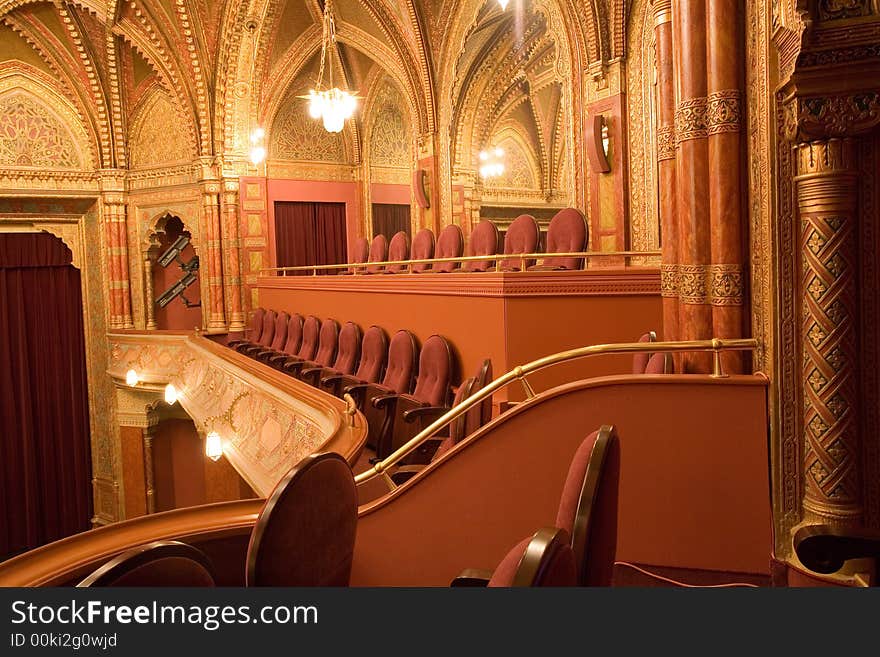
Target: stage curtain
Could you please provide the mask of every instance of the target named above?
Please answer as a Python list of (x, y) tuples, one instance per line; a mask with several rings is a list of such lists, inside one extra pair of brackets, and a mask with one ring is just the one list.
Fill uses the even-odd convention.
[(90, 437), (83, 315), (80, 272), (71, 265), (71, 251), (56, 237), (42, 233), (0, 234), (0, 518), (0, 559), (90, 528), (92, 501)]
[[(341, 264), (347, 262), (346, 216), (344, 203), (280, 202), (275, 202), (275, 225), (276, 259), (277, 267), (287, 267), (323, 264)], [(334, 274), (339, 270), (325, 270), (321, 273)], [(300, 275), (309, 275), (311, 272), (300, 272)]]
[(373, 236), (380, 234), (384, 234), (389, 241), (398, 232), (403, 231), (411, 238), (410, 206), (401, 204), (382, 204), (372, 203), (373, 219)]

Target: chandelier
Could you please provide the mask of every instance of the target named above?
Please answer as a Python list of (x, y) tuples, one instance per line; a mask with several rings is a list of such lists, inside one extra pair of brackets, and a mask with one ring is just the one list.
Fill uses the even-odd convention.
[(505, 154), (504, 150), (500, 147), (495, 147), (494, 149), (484, 150), (479, 153), (479, 157), (481, 164), (479, 170), (481, 177), (486, 178), (497, 177), (503, 175), (505, 171), (505, 167), (503, 159)]
[[(331, 0), (327, 0), (324, 7), (321, 60), (316, 87), (310, 90), (308, 96), (303, 97), (309, 100), (309, 115), (314, 119), (322, 119), (325, 130), (332, 133), (342, 132), (346, 120), (352, 116), (357, 106), (356, 95), (334, 86), (333, 74), (332, 53), (336, 47), (335, 22), (330, 12)], [(328, 70), (328, 83), (324, 85), (324, 71)]]
[(508, 6), (509, 0), (498, 0), (498, 2), (501, 7), (502, 11), (506, 10), (507, 6)]

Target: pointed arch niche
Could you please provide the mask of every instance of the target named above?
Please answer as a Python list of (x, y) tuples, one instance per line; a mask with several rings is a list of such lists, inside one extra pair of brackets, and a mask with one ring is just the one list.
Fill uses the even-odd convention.
[[(186, 275), (183, 264), (191, 263), (197, 255), (192, 233), (180, 217), (170, 212), (165, 212), (155, 221), (147, 239), (147, 247), (144, 254), (144, 286), (146, 326), (147, 330), (189, 330), (202, 327), (203, 323), (201, 304), (201, 273), (196, 271), (197, 281), (186, 288), (182, 295), (172, 299), (163, 309), (156, 302), (166, 290), (168, 290)], [(164, 267), (158, 262), (179, 237), (185, 237), (189, 242), (179, 255)]]

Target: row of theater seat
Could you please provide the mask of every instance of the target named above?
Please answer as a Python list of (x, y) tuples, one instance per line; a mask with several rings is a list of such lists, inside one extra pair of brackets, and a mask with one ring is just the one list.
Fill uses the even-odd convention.
[(583, 268), (584, 258), (549, 255), (553, 253), (579, 253), (587, 250), (588, 230), (584, 215), (576, 209), (568, 208), (557, 213), (551, 221), (547, 232), (545, 253), (549, 256), (541, 259), (541, 264), (536, 264), (536, 260), (517, 258), (516, 254), (540, 253), (540, 230), (537, 222), (531, 215), (523, 214), (512, 222), (502, 240), (495, 224), (489, 220), (483, 220), (475, 227), (465, 250), (463, 234), (459, 226), (452, 224), (443, 229), (436, 240), (433, 232), (427, 228), (421, 230), (414, 236), (410, 249), (410, 239), (406, 232), (397, 232), (389, 241), (385, 235), (379, 234), (370, 242), (364, 237), (356, 241), (350, 264), (362, 264), (345, 270), (345, 274), (416, 273), (483, 272), (497, 269), (495, 259), (458, 262), (414, 263), (382, 265), (373, 263), (454, 258), (465, 256), (509, 256), (500, 260), (499, 268), (503, 271), (520, 271), (524, 268), (531, 271), (574, 270)]
[[(339, 454), (327, 453), (307, 456), (280, 481), (260, 511), (250, 537), (246, 557), (244, 579), (246, 586), (347, 586), (350, 582), (358, 520), (357, 490), (351, 468)], [(554, 524), (541, 528), (515, 545), (491, 572), (465, 568), (451, 586), (611, 586), (616, 553), (620, 447), (614, 426), (606, 425), (587, 436), (573, 456), (564, 484)], [(79, 587), (133, 587), (158, 586), (197, 587), (214, 586), (218, 578), (209, 557), (197, 547), (178, 541), (157, 541), (128, 550), (110, 560), (79, 583)], [(462, 536), (461, 540), (479, 540), (478, 536)]]
[[(415, 337), (409, 330), (399, 330), (389, 341), (382, 327), (372, 326), (365, 332), (353, 322), (346, 322), (341, 329), (335, 319), (320, 319), (259, 308), (255, 310), (246, 338), (228, 343), (231, 348), (337, 396), (351, 395), (367, 419), (369, 430), (367, 446), (375, 452), (375, 458), (384, 458), (450, 408), (450, 397), (455, 388), (458, 402), (464, 393), (472, 394), (491, 380), (491, 362), (485, 360), (475, 377), (468, 378), (457, 389), (453, 386), (454, 360), (452, 345), (441, 335), (431, 335), (420, 348)], [(491, 414), (491, 400), (487, 400), (476, 412), (454, 426), (449, 436), (457, 440), (487, 421)]]

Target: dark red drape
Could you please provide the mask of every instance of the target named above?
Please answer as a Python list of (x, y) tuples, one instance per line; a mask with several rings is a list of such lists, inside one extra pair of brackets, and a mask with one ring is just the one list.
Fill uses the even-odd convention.
[(0, 234), (0, 519), (0, 559), (89, 528), (92, 511), (90, 438), (83, 314), (80, 272), (71, 265), (71, 252), (57, 237), (40, 233)]
[[(341, 264), (347, 262), (346, 216), (345, 203), (275, 202), (275, 232), (277, 267), (288, 267), (327, 264)], [(325, 270), (324, 273), (337, 273), (337, 270)]]
[(385, 235), (389, 241), (398, 232), (402, 231), (411, 237), (410, 206), (401, 204), (384, 204), (372, 203), (373, 221), (373, 236), (380, 234)]

